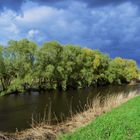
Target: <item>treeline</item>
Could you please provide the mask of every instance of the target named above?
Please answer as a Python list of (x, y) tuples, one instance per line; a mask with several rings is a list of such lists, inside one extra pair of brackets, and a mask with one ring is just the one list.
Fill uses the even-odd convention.
[(133, 78), (138, 78), (138, 69), (135, 61), (123, 59), (119, 57), (111, 60), (108, 56), (103, 54), (99, 51), (86, 48), (82, 48), (78, 46), (68, 45), (62, 45), (54, 41), (52, 42), (43, 43), (42, 47), (38, 47), (37, 44), (26, 39), (18, 41), (12, 41), (14, 40), (9, 41), (7, 46), (0, 46), (0, 84), (1, 94), (5, 94), (17, 91), (22, 92), (28, 89), (34, 88), (43, 89), (60, 89), (64, 90), (72, 88), (83, 88), (96, 85), (109, 84), (119, 84), (126, 83), (130, 82)]

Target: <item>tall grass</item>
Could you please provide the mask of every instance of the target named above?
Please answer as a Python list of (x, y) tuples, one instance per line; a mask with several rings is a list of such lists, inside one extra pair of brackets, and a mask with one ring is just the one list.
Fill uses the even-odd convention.
[[(59, 135), (75, 131), (75, 129), (76, 129), (85, 125), (89, 123), (102, 114), (107, 112), (114, 108), (131, 99), (136, 96), (137, 96), (136, 92), (130, 92), (127, 96), (123, 93), (121, 93), (117, 95), (109, 95), (103, 99), (101, 97), (97, 96), (93, 101), (94, 102), (88, 102), (86, 106), (85, 107), (85, 111), (82, 112), (72, 116), (64, 122), (56, 124), (57, 125), (51, 125), (45, 120), (46, 116), (46, 113), (43, 119), (40, 120), (42, 121), (37, 122), (34, 120), (33, 119), (32, 128), (21, 132), (19, 132), (18, 131), (14, 134), (5, 134), (1, 135), (5, 138), (6, 138), (10, 137), (17, 140), (26, 140), (30, 139), (41, 140), (47, 140), (45, 139), (53, 140), (57, 139)], [(50, 121), (51, 118), (50, 113), (48, 116)]]

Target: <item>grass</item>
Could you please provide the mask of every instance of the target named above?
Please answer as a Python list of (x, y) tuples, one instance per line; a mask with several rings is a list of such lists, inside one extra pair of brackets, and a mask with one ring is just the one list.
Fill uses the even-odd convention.
[(113, 109), (112, 111), (101, 116), (97, 118), (89, 124), (86, 126), (78, 129), (73, 133), (67, 134), (63, 136), (61, 136), (60, 140), (140, 140), (140, 96), (138, 96), (117, 108)]
[[(108, 114), (112, 114), (110, 117), (106, 118), (104, 114), (107, 112), (111, 111), (112, 109), (117, 107), (131, 99), (137, 96), (137, 91), (134, 92), (130, 92), (127, 96), (123, 93), (113, 96), (114, 95), (106, 96), (102, 102), (102, 98), (97, 96), (93, 101), (94, 102), (88, 103), (85, 107), (85, 111), (78, 113), (75, 115), (73, 115), (64, 122), (53, 125), (48, 124), (46, 120), (43, 118), (41, 122), (37, 122), (33, 119), (32, 128), (22, 131), (16, 131), (16, 133), (4, 133), (0, 132), (0, 139), (15, 140), (33, 140), (31, 139), (38, 140), (55, 140), (61, 137), (62, 140), (72, 139), (73, 140), (83, 140), (81, 139), (90, 140), (104, 140), (110, 138), (112, 130), (114, 131), (113, 127), (114, 126), (119, 129), (123, 126), (118, 126), (119, 123), (116, 122), (115, 119), (123, 120), (121, 116), (125, 111), (127, 115), (129, 112), (132, 116), (131, 115), (132, 123), (135, 116), (136, 118), (135, 113), (137, 113), (137, 110), (134, 114), (133, 108), (134, 110), (136, 108), (135, 104), (131, 106), (132, 105), (126, 105), (126, 109), (122, 109), (122, 113), (118, 113), (116, 112), (115, 116), (111, 113)], [(130, 135), (134, 130), (133, 130), (128, 127)], [(124, 117), (126, 120), (126, 125), (128, 120), (129, 121), (125, 115)], [(135, 101), (133, 102), (138, 104), (138, 101), (140, 104), (140, 98), (137, 102)], [(62, 134), (67, 134), (69, 135), (62, 136)], [(91, 124), (86, 127), (83, 127), (87, 125), (87, 124)], [(118, 109), (116, 109), (111, 112), (113, 112)], [(102, 118), (98, 117), (101, 116), (102, 114)], [(72, 134), (72, 132), (76, 132), (75, 133)], [(102, 133), (104, 133), (102, 138), (102, 136)], [(114, 124), (112, 127), (111, 124)], [(116, 138), (119, 135), (117, 134)], [(97, 119), (95, 122), (93, 121)], [(103, 117), (104, 120), (102, 120)], [(111, 126), (111, 128), (108, 127)], [(120, 111), (121, 112), (121, 108)]]

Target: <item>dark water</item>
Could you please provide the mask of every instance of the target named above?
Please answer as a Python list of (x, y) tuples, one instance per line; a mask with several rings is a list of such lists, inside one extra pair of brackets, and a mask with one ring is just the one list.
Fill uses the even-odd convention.
[(83, 110), (87, 102), (87, 100), (92, 101), (98, 94), (104, 96), (108, 94), (120, 94), (118, 93), (123, 92), (127, 95), (129, 92), (134, 91), (140, 91), (140, 85), (135, 85), (137, 86), (112, 86), (104, 87), (92, 88), (76, 91), (73, 90), (65, 92), (53, 92), (39, 93), (35, 92), (31, 94), (28, 93), (24, 94), (17, 95), (13, 95), (2, 97), (0, 97), (0, 131), (4, 131), (13, 132), (17, 129), (22, 130), (30, 127), (32, 115), (36, 120), (43, 117), (44, 115), (44, 110), (46, 110), (46, 119), (50, 120), (51, 117), (51, 123), (55, 123), (56, 121), (56, 116), (58, 121), (64, 120), (65, 119), (71, 115), (71, 112), (75, 113)]

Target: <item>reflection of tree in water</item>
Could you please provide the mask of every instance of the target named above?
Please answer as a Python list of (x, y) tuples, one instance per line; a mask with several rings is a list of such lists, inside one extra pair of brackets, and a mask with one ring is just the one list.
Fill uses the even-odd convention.
[(69, 91), (68, 93), (63, 92), (65, 93), (60, 92), (62, 93), (61, 94), (57, 93), (53, 95), (55, 96), (54, 101), (52, 98), (51, 115), (51, 121), (54, 125), (55, 122), (59, 122), (63, 121), (68, 117), (84, 110), (88, 107), (88, 105), (92, 104), (93, 101), (98, 97), (99, 100), (100, 98), (100, 103), (103, 104), (106, 98), (112, 96), (116, 96), (119, 94), (124, 93), (124, 96), (126, 96), (131, 92), (136, 91), (140, 89), (139, 87), (140, 87), (139, 85), (132, 86), (126, 85), (122, 85), (124, 86), (107, 86), (101, 87), (89, 88), (84, 90), (80, 90), (78, 93), (76, 90)]
[[(101, 104), (103, 103), (105, 98), (110, 95), (116, 95), (124, 92), (124, 96), (127, 96), (129, 92), (140, 90), (140, 85), (131, 86), (127, 86), (125, 85), (123, 86), (105, 86), (99, 87), (89, 88), (82, 90), (76, 91), (78, 90), (71, 90), (64, 92), (60, 91), (50, 92), (43, 92), (39, 94), (38, 93), (26, 94), (16, 95), (6, 96), (2, 98), (0, 98), (0, 130), (13, 131), (15, 131), (15, 128), (22, 129), (24, 129), (30, 127), (32, 114), (36, 121), (40, 121), (44, 119), (50, 123), (54, 124), (65, 120), (72, 115), (73, 115), (86, 109), (90, 103), (91, 104), (97, 98), (95, 97), (100, 97), (101, 101), (100, 99)], [(7, 104), (4, 103), (6, 102)], [(45, 113), (45, 118), (44, 116)]]

